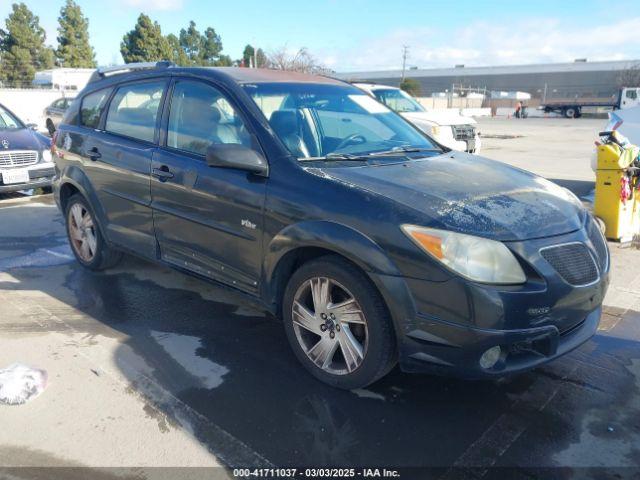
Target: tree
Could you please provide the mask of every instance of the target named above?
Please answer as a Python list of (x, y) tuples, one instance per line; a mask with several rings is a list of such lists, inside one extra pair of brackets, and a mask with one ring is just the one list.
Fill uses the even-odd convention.
[(267, 58), (267, 63), (269, 67), (274, 69), (295, 71), (305, 73), (313, 73), (317, 74), (330, 72), (329, 70), (317, 61), (308, 51), (305, 47), (300, 48), (296, 53), (290, 54), (285, 45), (269, 54)]
[(255, 55), (256, 59), (256, 67), (259, 68), (263, 68), (267, 67), (268, 63), (268, 60), (266, 55), (264, 51), (260, 48), (258, 48)]
[(180, 44), (179, 38), (173, 34), (168, 34), (166, 38), (170, 53), (169, 59), (175, 63), (180, 66), (189, 66), (189, 60), (187, 56), (182, 48)]
[(6, 20), (6, 30), (0, 29), (0, 81), (7, 84), (18, 86), (30, 85), (33, 80), (37, 71), (52, 68), (54, 64), (55, 56), (52, 48), (45, 46), (46, 35), (44, 30), (39, 23), (39, 18), (32, 13), (24, 3), (13, 3), (12, 10)]
[(268, 59), (264, 51), (260, 48), (255, 49), (251, 44), (247, 44), (244, 48), (242, 58), (236, 61), (236, 63), (245, 67), (264, 68), (268, 66)]
[(230, 65), (232, 60), (227, 56), (221, 55), (222, 47), (222, 43), (220, 37), (212, 27), (208, 27), (202, 35), (197, 29), (194, 21), (190, 21), (188, 29), (181, 29), (179, 36), (179, 43), (187, 59), (189, 65), (196, 66), (207, 66)]
[(233, 65), (233, 61), (229, 55), (227, 55), (221, 54), (216, 61), (215, 60), (214, 66), (231, 66)]
[(222, 48), (223, 50), (221, 39), (220, 37), (212, 27), (208, 27), (205, 31), (204, 35), (202, 38), (202, 49), (200, 57), (200, 64), (208, 66), (211, 65), (231, 65), (231, 59), (226, 56), (221, 56)]
[(640, 87), (640, 62), (631, 66), (627, 69), (620, 72), (617, 79), (617, 83), (619, 88), (628, 87)]
[(95, 53), (89, 42), (88, 23), (88, 19), (84, 16), (80, 7), (72, 0), (66, 0), (65, 5), (61, 8), (59, 20), (58, 37), (58, 48), (56, 52), (58, 63), (61, 67), (82, 68), (96, 68)]
[(255, 51), (254, 47), (252, 45), (248, 44), (244, 47), (243, 54), (241, 61), (241, 64), (245, 67), (249, 67), (253, 66)]
[(171, 58), (172, 54), (167, 38), (162, 35), (160, 26), (157, 22), (153, 22), (147, 15), (141, 13), (133, 30), (124, 35), (121, 44), (120, 50), (125, 63), (138, 62), (149, 62), (166, 60)]
[(421, 86), (420, 82), (413, 78), (406, 78), (400, 83), (400, 88), (412, 96), (420, 96), (422, 92), (421, 91)]
[(186, 30), (182, 28), (179, 34), (179, 43), (183, 50), (191, 65), (199, 65), (201, 52), (203, 45), (203, 39), (200, 33), (196, 28), (194, 21), (190, 21), (189, 26)]

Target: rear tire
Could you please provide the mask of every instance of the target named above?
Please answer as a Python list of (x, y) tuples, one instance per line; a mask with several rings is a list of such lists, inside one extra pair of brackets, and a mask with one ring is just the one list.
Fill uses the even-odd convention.
[(567, 107), (569, 108), (565, 108), (563, 113), (566, 118), (576, 118), (577, 111), (578, 110), (573, 107)]
[(383, 299), (368, 277), (358, 268), (337, 256), (329, 255), (305, 263), (291, 276), (284, 294), (282, 308), (285, 331), (289, 342), (297, 358), (312, 375), (327, 384), (344, 389), (362, 388), (374, 382), (388, 373), (397, 361), (393, 324)]
[(92, 208), (83, 196), (75, 193), (67, 202), (65, 208), (65, 217), (67, 234), (71, 248), (78, 262), (84, 267), (94, 271), (103, 270), (114, 266), (122, 259), (122, 253), (109, 246), (105, 241)]

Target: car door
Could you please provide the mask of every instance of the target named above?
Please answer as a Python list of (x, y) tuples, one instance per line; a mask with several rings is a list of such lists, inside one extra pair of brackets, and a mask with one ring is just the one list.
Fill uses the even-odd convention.
[(198, 80), (178, 78), (174, 82), (165, 109), (163, 120), (163, 141), (160, 148), (154, 152), (152, 166), (151, 193), (155, 232), (163, 260), (178, 266), (249, 292), (257, 292), (261, 269), (263, 212), (266, 179), (241, 170), (208, 166), (205, 159), (206, 149), (212, 144), (239, 144), (258, 149), (245, 121), (222, 91), (212, 84)]
[(160, 116), (160, 102), (155, 102), (154, 106), (148, 107), (150, 100), (163, 98), (168, 82), (164, 79), (154, 79), (121, 85), (113, 92), (105, 115), (97, 129), (87, 135), (84, 147), (85, 168), (106, 216), (106, 231), (109, 240), (134, 252), (149, 257), (155, 257), (156, 245), (151, 207), (150, 178), (152, 157), (157, 145), (157, 139)]

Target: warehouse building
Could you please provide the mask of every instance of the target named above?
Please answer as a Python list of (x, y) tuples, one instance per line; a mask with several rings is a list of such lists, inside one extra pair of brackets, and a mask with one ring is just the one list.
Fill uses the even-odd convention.
[[(451, 68), (427, 69), (406, 69), (405, 77), (416, 79), (421, 85), (423, 96), (430, 96), (439, 92), (466, 91), (470, 88), (481, 91), (526, 92), (538, 103), (546, 99), (593, 98), (605, 99), (614, 98), (621, 83), (630, 70), (637, 70), (640, 66), (640, 60), (595, 62), (589, 62), (584, 59), (579, 59), (572, 63), (517, 65), (490, 67), (468, 67), (461, 65)], [(337, 74), (340, 78), (352, 81), (368, 81), (376, 83), (399, 86), (403, 72), (399, 70), (393, 71), (378, 71)]]
[(95, 69), (89, 68), (54, 68), (56, 69), (45, 70), (36, 72), (35, 77), (32, 83), (34, 87), (49, 88), (57, 90), (82, 90), (88, 82)]

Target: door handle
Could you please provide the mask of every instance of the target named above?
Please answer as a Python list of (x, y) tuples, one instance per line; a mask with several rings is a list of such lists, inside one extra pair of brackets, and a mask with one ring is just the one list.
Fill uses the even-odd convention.
[(162, 166), (159, 168), (153, 168), (152, 171), (152, 176), (153, 176), (157, 178), (162, 182), (164, 182), (174, 177), (174, 173), (170, 172), (167, 166)]
[(102, 157), (100, 156), (102, 156), (97, 147), (92, 148), (86, 152), (86, 156), (92, 161), (96, 161)]

